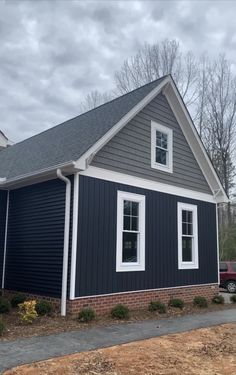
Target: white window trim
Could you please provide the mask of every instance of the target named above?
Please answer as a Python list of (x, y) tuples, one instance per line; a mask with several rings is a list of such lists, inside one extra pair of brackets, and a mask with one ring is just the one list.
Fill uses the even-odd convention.
[[(197, 206), (180, 202), (178, 202), (178, 268), (181, 269), (198, 269), (199, 267), (198, 245), (198, 223)], [(182, 260), (182, 211), (185, 210), (192, 211), (193, 215), (193, 237), (194, 235), (193, 244), (193, 252), (192, 254), (193, 258), (192, 262), (186, 262)]]
[[(122, 191), (118, 191), (117, 194), (117, 233), (116, 256), (116, 272), (139, 271), (145, 271), (145, 196), (126, 192)], [(139, 258), (137, 263), (126, 263), (122, 262), (122, 244), (123, 222), (123, 204), (124, 200), (130, 200), (139, 203), (140, 210), (139, 211), (139, 233), (140, 231), (139, 240), (139, 251), (138, 258)]]
[[(163, 125), (157, 123), (153, 121), (151, 121), (151, 167), (165, 172), (172, 173), (173, 173), (173, 130)], [(167, 165), (163, 165), (159, 163), (156, 162), (156, 131), (159, 131), (163, 133), (167, 134), (168, 138), (167, 150), (168, 152), (168, 163)]]

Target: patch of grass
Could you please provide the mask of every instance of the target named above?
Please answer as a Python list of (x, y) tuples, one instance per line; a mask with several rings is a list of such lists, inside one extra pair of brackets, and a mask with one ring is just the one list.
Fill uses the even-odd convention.
[(193, 303), (194, 305), (199, 307), (202, 308), (206, 308), (208, 305), (208, 303), (205, 297), (201, 296), (196, 296), (193, 301)]
[(224, 304), (225, 301), (223, 296), (221, 295), (215, 295), (212, 299), (212, 303), (219, 304)]
[(113, 318), (120, 319), (128, 319), (129, 317), (130, 316), (128, 307), (124, 305), (120, 304), (117, 304), (111, 311), (111, 315)]
[(236, 294), (235, 294), (230, 297), (230, 301), (233, 303), (236, 303)]
[(151, 301), (148, 308), (150, 312), (158, 311), (161, 314), (166, 313), (166, 308), (165, 303), (164, 305), (161, 301), (157, 300), (158, 301)]
[(0, 314), (7, 313), (10, 311), (10, 303), (6, 298), (2, 297), (0, 297)]
[(95, 320), (95, 311), (91, 308), (85, 308), (81, 309), (78, 315), (78, 320), (81, 322), (83, 322), (87, 323), (93, 320), (94, 318)]
[(26, 301), (26, 297), (25, 295), (21, 293), (16, 293), (18, 294), (13, 295), (11, 299), (11, 304), (12, 308), (15, 308), (20, 304)]
[(182, 299), (176, 298), (171, 298), (169, 301), (168, 305), (171, 307), (175, 307), (178, 308), (183, 309), (184, 305), (184, 301)]

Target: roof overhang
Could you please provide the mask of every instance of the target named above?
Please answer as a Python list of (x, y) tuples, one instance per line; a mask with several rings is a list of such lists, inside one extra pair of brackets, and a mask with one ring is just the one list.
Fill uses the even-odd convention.
[(0, 189), (14, 189), (33, 184), (46, 181), (50, 179), (52, 179), (56, 178), (57, 169), (61, 169), (65, 175), (69, 175), (79, 171), (75, 166), (75, 162), (74, 161), (70, 161), (70, 162), (58, 164), (53, 166), (49, 168), (42, 169), (34, 172), (35, 173), (30, 173), (12, 178), (7, 179), (5, 178), (0, 178)]

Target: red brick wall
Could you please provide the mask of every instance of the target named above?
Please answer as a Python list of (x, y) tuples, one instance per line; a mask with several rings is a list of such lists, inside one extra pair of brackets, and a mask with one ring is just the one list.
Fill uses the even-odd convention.
[(187, 303), (192, 303), (194, 296), (204, 296), (209, 302), (214, 295), (218, 293), (218, 284), (214, 284), (210, 285), (202, 285), (198, 286), (167, 289), (138, 292), (124, 293), (104, 296), (94, 297), (89, 297), (77, 299), (72, 301), (68, 301), (67, 306), (67, 311), (72, 314), (77, 314), (81, 308), (87, 307), (91, 307), (95, 310), (97, 314), (105, 314), (110, 312), (111, 308), (119, 303), (127, 305), (131, 310), (148, 308), (147, 307), (150, 301), (160, 299), (164, 303), (168, 303), (170, 298), (179, 298), (183, 299)]
[(42, 296), (28, 293), (14, 291), (6, 290), (6, 289), (2, 291), (2, 293), (3, 295), (10, 299), (14, 294), (21, 293), (25, 295), (27, 299), (40, 300), (45, 300), (49, 301), (52, 305), (55, 312), (59, 312), (60, 310), (60, 299), (46, 296)]
[[(109, 313), (112, 307), (119, 303), (127, 305), (131, 310), (148, 308), (147, 307), (150, 301), (160, 299), (162, 302), (167, 304), (170, 298), (181, 298), (187, 303), (192, 303), (194, 296), (204, 296), (209, 302), (214, 295), (218, 293), (218, 284), (213, 284), (209, 285), (202, 285), (190, 287), (173, 288), (167, 289), (124, 293), (103, 296), (79, 298), (75, 300), (67, 301), (67, 313), (73, 315), (78, 313), (81, 308), (90, 307), (94, 309), (98, 315)], [(50, 301), (56, 311), (60, 312), (60, 299), (24, 293), (28, 299), (44, 299)], [(17, 292), (4, 290), (3, 294), (9, 297)]]

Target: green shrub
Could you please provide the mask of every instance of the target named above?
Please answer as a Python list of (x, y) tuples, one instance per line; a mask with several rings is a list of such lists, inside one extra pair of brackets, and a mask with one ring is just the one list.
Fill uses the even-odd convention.
[(45, 300), (40, 300), (36, 302), (35, 311), (36, 309), (37, 314), (42, 316), (47, 315), (49, 315), (52, 311), (52, 307), (51, 303)]
[(1, 337), (6, 329), (6, 327), (2, 319), (0, 319), (0, 335)]
[(129, 310), (127, 306), (120, 304), (119, 304), (112, 308), (111, 312), (111, 316), (114, 318), (119, 319), (128, 319), (129, 317)]
[(0, 297), (0, 314), (7, 313), (10, 311), (10, 303), (6, 298), (2, 297)]
[(87, 323), (93, 320), (94, 318), (95, 320), (95, 311), (91, 308), (84, 308), (82, 309), (81, 309), (79, 313), (78, 318), (79, 321)]
[(184, 306), (184, 301), (178, 298), (173, 298), (169, 300), (169, 306), (178, 308), (182, 309)]
[(14, 295), (13, 296), (11, 299), (11, 304), (12, 308), (16, 308), (18, 305), (26, 301), (26, 297), (25, 295), (21, 293), (18, 293)]
[(166, 308), (165, 303), (164, 305), (161, 301), (157, 300), (158, 301), (151, 301), (149, 305), (149, 311), (153, 312), (154, 311), (158, 311), (160, 314), (165, 313), (166, 313)]
[(212, 299), (212, 303), (219, 304), (224, 304), (225, 301), (223, 296), (221, 295), (215, 295)]
[(230, 297), (230, 301), (233, 303), (236, 303), (236, 294), (235, 294)]
[(206, 308), (208, 305), (208, 303), (205, 297), (201, 296), (196, 296), (193, 301), (194, 305), (199, 307), (202, 308)]

